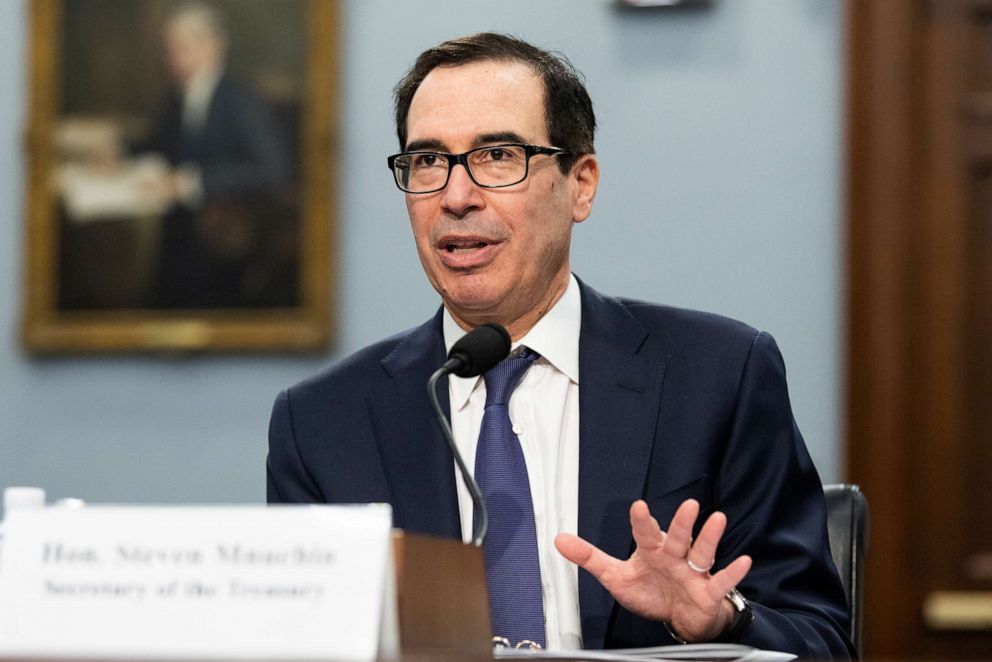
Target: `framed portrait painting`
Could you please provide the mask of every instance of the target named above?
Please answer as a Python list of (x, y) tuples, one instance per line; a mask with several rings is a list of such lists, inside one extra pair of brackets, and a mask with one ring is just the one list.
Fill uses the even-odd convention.
[(241, 1), (237, 0), (31, 0), (25, 284), (23, 331), (24, 345), (33, 352), (199, 351), (309, 351), (326, 347), (331, 336), (334, 160), (330, 151), (336, 136), (337, 47), (337, 2), (320, 0)]

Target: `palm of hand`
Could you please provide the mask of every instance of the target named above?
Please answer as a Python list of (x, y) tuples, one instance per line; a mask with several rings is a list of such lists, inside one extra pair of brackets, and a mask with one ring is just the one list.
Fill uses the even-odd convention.
[(705, 569), (712, 565), (718, 543), (726, 527), (726, 517), (720, 512), (709, 517), (694, 542), (690, 536), (699, 511), (699, 503), (690, 499), (681, 505), (672, 520), (667, 533), (663, 532), (642, 500), (631, 505), (630, 516), (636, 551), (625, 561), (611, 557), (582, 539), (568, 534), (559, 534), (555, 544), (562, 554), (594, 575), (623, 607), (644, 618), (668, 623), (686, 641), (705, 641), (714, 639), (727, 629), (732, 616), (730, 605), (723, 597), (750, 571), (751, 559), (746, 556), (739, 557), (715, 574), (694, 570), (687, 561)]

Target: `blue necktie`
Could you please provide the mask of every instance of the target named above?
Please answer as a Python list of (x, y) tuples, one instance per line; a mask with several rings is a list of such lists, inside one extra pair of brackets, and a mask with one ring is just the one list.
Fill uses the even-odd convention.
[(539, 357), (526, 347), (521, 354), (508, 357), (484, 375), (487, 392), (485, 410), (476, 451), (475, 476), (488, 507), (489, 529), (483, 543), (493, 634), (508, 639), (513, 646), (526, 639), (545, 647), (544, 612), (534, 513), (527, 469), (519, 439), (513, 431), (508, 409), (510, 396), (529, 366)]

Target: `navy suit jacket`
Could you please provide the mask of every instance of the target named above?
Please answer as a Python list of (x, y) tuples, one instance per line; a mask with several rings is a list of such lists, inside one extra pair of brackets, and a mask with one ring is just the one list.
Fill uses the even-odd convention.
[[(580, 430), (578, 534), (615, 557), (627, 558), (633, 549), (628, 506), (643, 497), (664, 528), (680, 503), (691, 496), (701, 502), (703, 518), (718, 509), (730, 520), (715, 561), (718, 569), (743, 553), (753, 556), (753, 569), (738, 587), (752, 602), (756, 618), (738, 641), (761, 648), (792, 652), (806, 659), (848, 658), (853, 652), (845, 634), (849, 617), (844, 593), (829, 553), (822, 487), (791, 413), (782, 358), (772, 338), (741, 323), (708, 314), (607, 297), (581, 284), (582, 310), (580, 345)], [(272, 414), (267, 468), (269, 502), (391, 502), (395, 526), (411, 531), (459, 538), (460, 532), (453, 462), (431, 410), (424, 384), (445, 358), (440, 312), (427, 323), (365, 349), (279, 395)], [(673, 643), (663, 625), (628, 613), (589, 573), (579, 570), (579, 590), (583, 638), (586, 648), (643, 646)], [(441, 387), (442, 404), (448, 408), (448, 388)]]
[(289, 182), (291, 169), (289, 154), (275, 117), (264, 101), (249, 88), (226, 74), (219, 79), (211, 97), (203, 127), (198, 132), (190, 132), (183, 128), (183, 101), (177, 90), (170, 95), (157, 121), (153, 135), (147, 143), (135, 147), (138, 152), (152, 151), (164, 155), (173, 167), (192, 163), (200, 168), (204, 195), (207, 201), (235, 196), (273, 194)]

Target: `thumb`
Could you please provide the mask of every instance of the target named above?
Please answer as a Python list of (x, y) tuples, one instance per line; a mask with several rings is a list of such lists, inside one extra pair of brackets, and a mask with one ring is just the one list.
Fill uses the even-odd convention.
[(559, 533), (555, 539), (555, 545), (557, 549), (565, 558), (583, 568), (595, 577), (602, 583), (606, 573), (615, 568), (621, 562), (605, 553), (594, 545), (577, 536), (567, 533)]
[(568, 533), (559, 533), (556, 537), (554, 541), (555, 546), (559, 553), (568, 560), (582, 567), (588, 560), (591, 555), (594, 548), (591, 544), (575, 535)]

